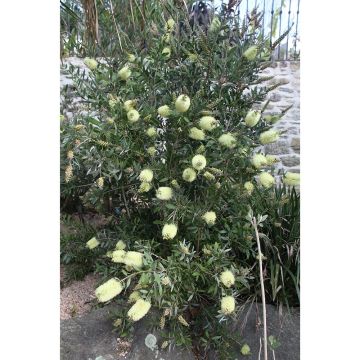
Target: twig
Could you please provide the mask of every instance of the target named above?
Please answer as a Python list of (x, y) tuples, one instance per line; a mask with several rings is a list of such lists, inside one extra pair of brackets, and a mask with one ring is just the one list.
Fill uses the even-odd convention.
[(264, 285), (263, 273), (262, 262), (262, 255), (259, 236), (257, 225), (255, 216), (254, 218), (253, 216), (252, 222), (255, 232), (258, 250), (259, 256), (260, 277), (261, 289), (262, 300), (263, 314), (263, 329), (264, 335), (263, 333), (264, 341), (264, 360), (268, 360), (267, 351), (267, 333), (266, 312), (265, 292)]
[(109, 2), (112, 16), (115, 27), (117, 34), (119, 43), (121, 50), (122, 52), (123, 50), (121, 40), (118, 28), (116, 22), (113, 9), (112, 0), (109, 1)]

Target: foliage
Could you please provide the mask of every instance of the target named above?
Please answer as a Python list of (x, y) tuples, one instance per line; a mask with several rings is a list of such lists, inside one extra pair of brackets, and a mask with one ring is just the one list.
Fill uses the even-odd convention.
[[(267, 274), (267, 294), (271, 302), (297, 303), (299, 238), (299, 198), (294, 190), (274, 186), (271, 175), (273, 159), (268, 163), (254, 164), (253, 155), (261, 144), (260, 135), (273, 127), (273, 118), (264, 117), (264, 99), (271, 89), (264, 86), (260, 73), (269, 63), (270, 52), (269, 39), (263, 37), (257, 21), (251, 22), (249, 31), (235, 22), (229, 14), (223, 14), (217, 24), (206, 31), (200, 28), (180, 33), (176, 21), (173, 29), (165, 20), (152, 17), (157, 33), (140, 32), (129, 42), (126, 36), (121, 38), (126, 49), (119, 57), (97, 59), (97, 64), (88, 61), (89, 71), (81, 73), (73, 67), (68, 68), (78, 93), (88, 104), (89, 112), (76, 115), (74, 122), (61, 121), (61, 194), (64, 202), (81, 201), (85, 207), (114, 217), (110, 237), (105, 232), (97, 236), (101, 246), (94, 248), (94, 255), (101, 253), (95, 269), (107, 279), (119, 279), (122, 284), (119, 297), (128, 297), (131, 291), (137, 291), (131, 312), (137, 319), (147, 314), (149, 301), (160, 312), (158, 325), (165, 340), (171, 345), (191, 346), (195, 333), (202, 348), (225, 344), (228, 338), (221, 329), (239, 310), (237, 303), (258, 295), (259, 286), (256, 245), (247, 215), (250, 208), (257, 214), (268, 214), (262, 229), (262, 237), (266, 244), (264, 252)], [(133, 324), (123, 310), (118, 327), (126, 335)], [(260, 173), (268, 173), (266, 181), (256, 181)], [(125, 243), (125, 249), (115, 249), (118, 239)], [(147, 12), (153, 6), (156, 11), (160, 5), (148, 4)], [(274, 135), (268, 141), (276, 141), (278, 134)], [(110, 285), (107, 294), (115, 290)], [(179, 11), (171, 15), (177, 19)], [(140, 46), (145, 38), (146, 47)]]

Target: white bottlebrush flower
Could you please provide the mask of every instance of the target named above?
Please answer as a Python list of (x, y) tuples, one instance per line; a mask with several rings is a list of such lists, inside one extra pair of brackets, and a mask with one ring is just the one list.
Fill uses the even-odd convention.
[(114, 278), (112, 278), (100, 286), (95, 290), (95, 294), (99, 302), (106, 302), (110, 300), (119, 294), (123, 289), (123, 287), (121, 283), (118, 279)]
[(279, 139), (279, 135), (280, 135), (278, 131), (271, 129), (269, 130), (264, 132), (260, 134), (260, 143), (264, 145), (267, 144), (269, 144), (275, 142)]
[(175, 23), (174, 19), (170, 18), (169, 18), (166, 23), (166, 31), (169, 32), (173, 31), (174, 29)]
[(221, 299), (221, 312), (226, 315), (233, 313), (235, 309), (235, 300), (233, 296), (226, 296)]
[(266, 188), (270, 188), (271, 187), (275, 184), (275, 180), (273, 176), (267, 172), (262, 172), (259, 176), (259, 180), (261, 185)]
[(120, 240), (119, 240), (116, 245), (116, 250), (124, 250), (126, 247), (126, 245), (124, 241)]
[(171, 110), (169, 106), (167, 105), (162, 105), (164, 106), (160, 106), (157, 111), (158, 111), (158, 114), (163, 117), (166, 118), (171, 114)]
[(188, 182), (193, 182), (196, 178), (197, 176), (195, 171), (191, 168), (186, 168), (183, 172), (182, 176), (183, 180), (187, 181)]
[(206, 212), (202, 217), (202, 218), (207, 224), (207, 225), (211, 226), (215, 224), (216, 218), (216, 213), (213, 211), (208, 211), (210, 212)]
[(133, 321), (137, 321), (144, 317), (147, 314), (151, 307), (151, 303), (142, 299), (138, 299), (135, 303), (129, 310), (127, 314), (128, 317)]
[(153, 147), (150, 147), (146, 150), (147, 152), (150, 156), (154, 156), (156, 153), (156, 148), (152, 146)]
[(129, 100), (125, 101), (123, 106), (126, 112), (130, 112), (129, 111), (134, 109), (136, 104), (136, 101), (134, 100)]
[(207, 180), (211, 181), (214, 181), (215, 180), (215, 176), (209, 172), (207, 171), (206, 172), (205, 171), (203, 175)]
[(254, 186), (250, 181), (248, 181), (244, 183), (244, 187), (248, 195), (251, 195), (255, 187)]
[(128, 61), (132, 63), (133, 61), (134, 63), (136, 59), (135, 55), (131, 54), (129, 54), (127, 55)]
[(283, 179), (283, 183), (290, 186), (296, 186), (300, 185), (300, 174), (298, 173), (288, 172), (284, 175)]
[(142, 182), (140, 185), (139, 189), (139, 193), (145, 193), (150, 191), (152, 187), (150, 183), (146, 182)]
[(266, 166), (268, 165), (266, 157), (262, 154), (254, 154), (252, 159), (252, 163), (254, 167), (258, 169), (264, 166)]
[(218, 140), (221, 145), (231, 149), (235, 147), (236, 145), (236, 139), (232, 134), (228, 133), (221, 135), (218, 139)]
[(279, 162), (278, 156), (277, 158), (275, 155), (266, 155), (265, 158), (266, 156), (267, 164), (268, 166), (272, 165), (278, 162)]
[(257, 54), (257, 50), (258, 51), (257, 47), (253, 45), (254, 46), (250, 46), (243, 54), (244, 57), (248, 60), (254, 60)]
[(160, 200), (169, 200), (171, 199), (173, 195), (173, 191), (172, 188), (168, 187), (159, 187), (157, 191), (156, 192), (156, 197)]
[(177, 227), (175, 224), (165, 224), (162, 230), (162, 233), (163, 239), (170, 240), (172, 239), (176, 236), (178, 228)]
[(157, 136), (157, 132), (155, 127), (149, 127), (146, 131), (147, 137), (148, 135), (151, 139), (152, 138)]
[(218, 122), (214, 117), (210, 116), (204, 116), (200, 119), (199, 124), (200, 128), (204, 130), (211, 131), (217, 127), (218, 126)]
[(97, 237), (95, 237), (91, 238), (86, 244), (86, 247), (90, 249), (93, 249), (97, 247), (100, 243), (96, 238)]
[(175, 102), (175, 107), (178, 112), (183, 113), (187, 111), (188, 111), (189, 108), (191, 103), (190, 97), (186, 95), (183, 94), (179, 96), (178, 97)]
[(252, 127), (256, 126), (259, 121), (261, 117), (261, 112), (256, 110), (252, 110), (248, 112), (245, 118), (245, 122), (248, 127)]
[(137, 268), (141, 268), (143, 265), (143, 253), (132, 251), (128, 251), (125, 255), (124, 260), (123, 258), (123, 263), (126, 265)]
[(125, 66), (119, 70), (118, 75), (120, 78), (120, 79), (125, 81), (125, 80), (129, 79), (129, 78), (131, 75), (131, 71), (128, 66)]
[(85, 58), (84, 60), (84, 64), (91, 70), (95, 70), (97, 68), (98, 64), (96, 60), (94, 59), (89, 58)]
[(126, 251), (122, 250), (124, 249), (120, 249), (112, 252), (112, 262), (117, 263), (123, 263), (125, 255), (126, 255)]
[(129, 122), (134, 123), (138, 121), (140, 117), (140, 115), (138, 111), (134, 109), (133, 109), (128, 112), (127, 113), (127, 117), (129, 121)]
[(150, 169), (145, 169), (141, 171), (139, 177), (140, 181), (145, 182), (146, 182), (150, 183), (153, 179), (153, 171)]
[(171, 49), (170, 47), (166, 47), (162, 50), (162, 54), (165, 58), (166, 59), (170, 58), (171, 54)]
[(205, 168), (207, 161), (206, 163), (206, 159), (203, 155), (197, 154), (199, 155), (195, 155), (192, 159), (192, 165), (194, 169), (199, 170), (203, 170), (201, 169)]
[(191, 127), (189, 131), (189, 137), (195, 140), (203, 140), (205, 139), (205, 135), (204, 131), (199, 129), (195, 127)]
[(235, 283), (235, 278), (232, 272), (228, 270), (224, 271), (220, 274), (220, 280), (224, 286), (228, 287), (228, 288), (234, 285)]
[(199, 154), (201, 154), (205, 152), (206, 149), (204, 145), (202, 144), (196, 149), (196, 153)]

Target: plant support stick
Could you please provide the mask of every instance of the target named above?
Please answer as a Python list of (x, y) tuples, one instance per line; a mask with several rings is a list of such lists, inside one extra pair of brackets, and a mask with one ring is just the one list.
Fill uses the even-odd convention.
[(256, 238), (259, 256), (260, 277), (261, 289), (262, 302), (263, 310), (263, 322), (264, 330), (263, 328), (264, 334), (264, 360), (268, 360), (267, 351), (267, 333), (266, 312), (265, 294), (264, 283), (263, 275), (262, 262), (262, 255), (259, 236), (257, 225), (255, 216), (253, 218), (252, 222), (255, 232)]

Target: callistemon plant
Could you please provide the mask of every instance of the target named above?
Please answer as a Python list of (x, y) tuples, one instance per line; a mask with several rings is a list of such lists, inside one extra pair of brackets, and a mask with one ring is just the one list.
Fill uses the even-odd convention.
[[(112, 278), (95, 291), (100, 302), (116, 299), (124, 299), (130, 303), (117, 324), (124, 330), (126, 326), (145, 317), (152, 308), (159, 309), (159, 326), (169, 344), (190, 344), (192, 332), (206, 328), (211, 337), (213, 323), (220, 324), (236, 315), (242, 294), (246, 291), (253, 276), (247, 263), (256, 264), (256, 246), (250, 226), (245, 218), (253, 191), (268, 193), (276, 185), (271, 170), (275, 158), (257, 154), (259, 145), (277, 140), (279, 134), (271, 128), (273, 123), (264, 119), (265, 98), (270, 89), (262, 85), (261, 70), (269, 65), (267, 41), (261, 37), (261, 31), (253, 27), (246, 36), (230, 31), (229, 25), (218, 20), (208, 33), (202, 31), (180, 35), (178, 31), (169, 32), (165, 23), (157, 29), (158, 35), (145, 51), (129, 45), (132, 63), (126, 55), (118, 59), (98, 60), (96, 68), (90, 61), (87, 76), (72, 71), (78, 91), (88, 102), (91, 115), (76, 116), (74, 123), (62, 123), (63, 172), (64, 180), (62, 191), (64, 197), (80, 197), (85, 205), (94, 207), (103, 212), (112, 212), (119, 223), (117, 236), (127, 247), (118, 250), (115, 245), (107, 254), (105, 261)], [(70, 177), (67, 169), (70, 165), (72, 170)], [(72, 157), (65, 156), (71, 150)]]

